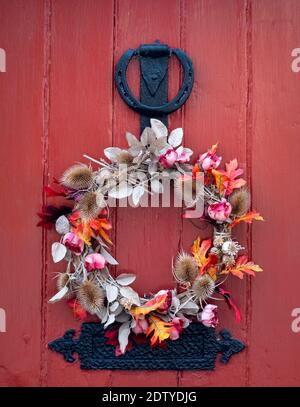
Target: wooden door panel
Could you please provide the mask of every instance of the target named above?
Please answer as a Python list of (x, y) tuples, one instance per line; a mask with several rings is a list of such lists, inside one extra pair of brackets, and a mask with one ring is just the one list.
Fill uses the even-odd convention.
[(291, 66), (292, 59), (291, 54), (292, 49), (299, 47), (300, 29), (300, 5), (298, 1), (281, 2), (277, 0), (272, 2), (253, 2), (252, 23), (253, 28), (252, 39), (253, 71), (252, 96), (252, 160), (251, 164), (253, 192), (253, 205), (261, 210), (265, 217), (267, 223), (254, 226), (252, 239), (253, 255), (258, 262), (263, 265), (266, 272), (253, 282), (251, 288), (252, 317), (249, 332), (249, 383), (254, 386), (263, 383), (267, 386), (299, 386), (300, 336), (291, 330), (292, 310), (299, 307), (300, 300), (299, 291), (299, 275), (300, 253), (297, 247), (299, 224), (298, 216), (300, 191), (298, 179), (299, 135), (300, 112), (299, 107), (300, 85), (300, 74), (292, 71)]
[[(184, 8), (182, 46), (192, 58), (195, 68), (195, 87), (188, 102), (184, 107), (184, 120), (185, 142), (195, 151), (201, 152), (205, 151), (218, 141), (219, 151), (224, 164), (237, 156), (240, 167), (244, 169), (249, 181), (246, 133), (247, 73), (246, 48), (247, 44), (247, 15), (244, 1), (234, 1), (224, 2), (203, 0), (184, 3)], [(247, 352), (242, 352), (225, 367), (218, 365), (215, 372), (181, 372), (180, 385), (219, 386), (245, 385), (246, 357)], [(222, 300), (217, 302), (220, 312), (220, 324), (247, 343), (247, 282), (232, 279), (226, 283), (226, 288), (230, 291), (241, 310), (243, 317), (241, 324), (237, 325), (233, 314)], [(188, 250), (192, 243), (193, 239), (199, 235), (202, 239), (209, 238), (212, 232), (211, 228), (198, 221), (193, 222), (198, 228), (186, 220), (183, 224), (182, 240), (184, 248)], [(234, 234), (248, 251), (248, 235), (245, 227), (240, 227)], [(221, 379), (227, 374), (226, 383)]]
[(0, 307), (6, 311), (6, 333), (0, 333), (0, 384), (10, 386), (39, 385), (40, 376), (41, 322), (40, 310), (41, 304), (42, 232), (36, 228), (36, 212), (41, 204), (41, 192), (43, 176), (43, 88), (43, 4), (28, 0), (23, 12), (19, 13), (20, 1), (0, 2), (0, 45), (6, 52), (6, 72), (0, 74), (0, 121), (1, 147), (0, 152), (1, 178), (1, 204), (0, 237), (2, 253), (0, 257), (1, 282), (0, 287)]
[[(116, 257), (120, 263), (117, 272), (130, 271), (137, 274), (135, 288), (142, 292), (153, 292), (173, 285), (171, 267), (171, 261), (178, 248), (181, 224), (180, 209), (172, 208), (117, 208), (116, 234)], [(142, 3), (138, 0), (116, 1), (116, 38), (114, 58), (116, 62), (128, 48), (134, 48), (143, 43), (148, 43), (158, 39), (173, 47), (180, 43), (180, 21), (181, 15), (180, 0), (165, 0), (163, 7), (161, 1), (153, 0)], [(139, 134), (139, 116), (128, 109), (115, 90), (114, 107), (114, 145), (126, 146), (125, 131), (127, 130), (135, 134)], [(127, 386), (159, 385), (161, 380), (155, 371), (130, 371), (112, 374), (112, 384)], [(137, 94), (139, 87), (139, 68), (137, 64), (129, 72), (129, 80)], [(163, 373), (165, 386), (177, 386), (177, 372), (173, 371)], [(170, 127), (181, 127), (181, 111), (172, 116)], [(174, 93), (174, 89), (178, 88), (179, 84), (179, 73), (170, 84), (170, 92)]]
[[(58, 177), (69, 165), (79, 161), (84, 161), (83, 154), (87, 154), (96, 158), (100, 157), (104, 148), (112, 143), (112, 92), (113, 84), (112, 80), (113, 58), (112, 52), (113, 46), (113, 2), (92, 0), (84, 1), (62, 1), (58, 0), (49, 2), (49, 11), (51, 15), (51, 40), (49, 80), (50, 84), (50, 102), (48, 164), (48, 183), (53, 177)], [(106, 371), (94, 374), (80, 371), (78, 364), (66, 365), (64, 360), (48, 350), (44, 362), (43, 384), (50, 386), (56, 386), (62, 384), (75, 386), (82, 385), (105, 385), (109, 383), (110, 372)], [(48, 307), (44, 310), (47, 323), (44, 348), (47, 342), (61, 335), (67, 327), (80, 327), (80, 323), (75, 320), (64, 302)], [(44, 301), (55, 293), (55, 272), (62, 271), (60, 265), (54, 266), (50, 255), (50, 247), (56, 236), (54, 232), (48, 234), (46, 255), (47, 259), (47, 288)]]
[[(6, 256), (1, 256), (0, 306), (7, 312), (7, 333), (0, 333), (0, 384), (12, 386), (24, 385), (61, 386), (208, 386), (299, 385), (299, 337), (291, 329), (291, 311), (299, 306), (299, 254), (296, 247), (299, 222), (297, 215), (299, 190), (297, 181), (300, 75), (291, 71), (291, 50), (300, 46), (300, 4), (298, 0), (74, 0), (1, 0), (0, 5), (0, 47), (7, 51), (7, 73), (0, 73), (0, 111), (2, 187), (1, 247)], [(71, 327), (81, 327), (63, 302), (48, 306), (46, 300), (55, 293), (55, 273), (62, 270), (60, 265), (53, 265), (50, 253), (51, 243), (57, 238), (55, 232), (47, 233), (35, 228), (36, 213), (44, 199), (42, 188), (71, 164), (83, 160), (83, 153), (99, 158), (106, 146), (126, 146), (125, 131), (139, 134), (139, 117), (123, 103), (113, 82), (114, 66), (125, 50), (157, 39), (186, 51), (193, 61), (195, 69), (195, 84), (190, 98), (184, 107), (169, 117), (169, 128), (184, 127), (184, 145), (200, 153), (217, 141), (224, 161), (237, 157), (249, 183), (255, 208), (265, 216), (267, 222), (239, 228), (236, 235), (252, 258), (265, 269), (256, 279), (234, 280), (227, 284), (244, 316), (239, 327), (223, 302), (219, 304), (221, 325), (228, 328), (250, 346), (225, 366), (218, 363), (214, 372), (138, 371), (80, 371), (79, 363), (69, 364), (47, 349), (47, 343)], [(181, 208), (119, 208), (112, 210), (114, 253), (120, 264), (112, 273), (131, 271), (137, 274), (135, 286), (140, 292), (172, 287), (171, 261), (181, 247), (188, 250), (197, 234), (206, 239), (211, 233), (210, 228), (202, 229), (181, 218)], [(178, 63), (171, 61), (169, 95), (175, 95), (182, 78)], [(137, 95), (139, 90), (139, 68), (136, 62), (128, 69), (129, 82)]]

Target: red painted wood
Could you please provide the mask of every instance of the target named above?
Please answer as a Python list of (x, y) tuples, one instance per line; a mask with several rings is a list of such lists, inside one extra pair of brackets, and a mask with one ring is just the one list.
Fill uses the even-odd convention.
[[(246, 148), (246, 116), (247, 94), (246, 37), (247, 27), (245, 1), (233, 1), (221, 2), (217, 0), (209, 2), (205, 1), (185, 2), (184, 7), (184, 24), (183, 47), (192, 58), (195, 68), (196, 82), (191, 96), (184, 109), (184, 127), (186, 144), (190, 146), (195, 151), (205, 151), (213, 144), (219, 141), (219, 152), (223, 159), (223, 163), (237, 157), (241, 168), (247, 168)], [(228, 366), (224, 367), (219, 363), (215, 372), (185, 372), (181, 373), (180, 385), (219, 386), (245, 385), (246, 357), (246, 351), (236, 357)], [(242, 322), (238, 327), (235, 321), (234, 315), (223, 301), (215, 302), (219, 307), (221, 324), (242, 340), (247, 341), (246, 328), (246, 318), (247, 282), (229, 278), (226, 287), (232, 294), (239, 306), (244, 317)], [(187, 251), (198, 234), (203, 239), (211, 237), (212, 230), (198, 221), (193, 222), (203, 229), (195, 227), (185, 220), (183, 224), (183, 246)], [(241, 227), (233, 232), (246, 248), (247, 244), (246, 228)], [(224, 383), (224, 374), (228, 379)]]
[(36, 228), (36, 213), (41, 204), (42, 173), (43, 107), (43, 3), (29, 0), (20, 8), (20, 1), (0, 2), (0, 47), (6, 51), (6, 73), (0, 73), (0, 122), (1, 146), (0, 150), (1, 196), (0, 239), (1, 243), (0, 270), (0, 307), (6, 311), (6, 333), (0, 333), (0, 385), (5, 386), (28, 386), (39, 385), (40, 372), (41, 302), (41, 281), (42, 259), (41, 230)]
[[(130, 271), (137, 273), (137, 280), (135, 286), (140, 292), (156, 291), (173, 285), (171, 269), (172, 258), (178, 249), (181, 222), (179, 209), (159, 208), (117, 208), (117, 218), (116, 255), (120, 265), (117, 272)], [(160, 39), (171, 46), (175, 46), (180, 43), (180, 2), (172, 0), (165, 1), (163, 7), (161, 2), (154, 0), (143, 2), (142, 8), (139, 0), (117, 1), (116, 17), (115, 62), (119, 59), (122, 53), (129, 48), (137, 47), (142, 43), (152, 42), (156, 39)], [(115, 90), (114, 105), (114, 145), (126, 146), (125, 131), (130, 131), (138, 135), (139, 127), (139, 117), (126, 106)], [(142, 386), (146, 384), (150, 386), (159, 385), (161, 380), (157, 372), (130, 371), (125, 373), (117, 373), (112, 375), (112, 384), (127, 386), (133, 385)], [(164, 386), (175, 386), (177, 382), (177, 372), (164, 372)], [(138, 90), (139, 79), (137, 64), (130, 72), (131, 84)], [(176, 127), (181, 126), (181, 111), (171, 117), (170, 126)], [(179, 86), (179, 73), (170, 85), (170, 89), (174, 94), (174, 88)]]
[[(113, 44), (113, 2), (92, 0), (83, 1), (52, 1), (49, 6), (51, 10), (51, 19), (50, 70), (49, 74), (50, 88), (50, 102), (48, 167), (49, 181), (54, 176), (58, 176), (71, 164), (85, 159), (81, 156), (85, 153), (96, 158), (100, 157), (104, 148), (112, 143), (112, 70), (113, 58), (112, 54)], [(68, 365), (59, 357), (51, 352), (47, 352), (44, 362), (43, 384), (50, 386), (57, 386), (61, 384), (76, 386), (80, 385), (97, 386), (110, 384), (110, 372), (81, 372), (78, 364)], [(75, 321), (68, 307), (63, 303), (58, 303), (53, 307), (49, 305), (45, 311), (47, 319), (46, 335), (44, 347), (48, 341), (61, 335), (67, 327), (80, 327), (80, 323)], [(47, 260), (47, 286), (45, 302), (55, 291), (54, 273), (61, 270), (61, 266), (54, 267), (50, 255), (50, 246), (55, 238), (55, 232), (48, 235)]]
[(300, 344), (300, 335), (291, 331), (291, 313), (294, 308), (299, 308), (299, 278), (300, 256), (297, 247), (299, 224), (298, 216), (300, 191), (297, 177), (298, 171), (300, 110), (299, 112), (300, 75), (291, 71), (291, 50), (300, 46), (300, 5), (298, 1), (290, 1), (281, 2), (277, 0), (265, 2), (254, 1), (252, 15), (252, 55), (253, 75), (251, 96), (252, 100), (252, 155), (253, 205), (261, 209), (267, 219), (265, 224), (256, 225), (253, 229), (253, 256), (263, 265), (266, 272), (252, 283), (251, 294), (253, 308), (249, 334), (250, 347), (249, 352), (249, 383), (254, 386), (261, 384), (268, 386), (299, 386)]
[[(44, 0), (0, 1), (0, 48), (6, 49), (8, 64), (6, 74), (0, 73), (1, 170), (5, 175), (2, 181), (3, 197), (1, 201), (1, 248), (7, 255), (1, 257), (0, 307), (7, 311), (7, 333), (0, 333), (0, 385), (87, 386), (208, 386), (299, 385), (299, 335), (291, 331), (291, 310), (298, 307), (299, 255), (296, 249), (298, 225), (297, 216), (299, 189), (297, 181), (300, 75), (291, 71), (291, 50), (299, 46), (300, 3), (296, 0), (225, 0), (148, 0)], [(193, 92), (185, 107), (171, 116), (169, 128), (184, 126), (185, 144), (197, 151), (203, 151), (218, 140), (224, 161), (237, 157), (245, 171), (253, 194), (253, 207), (261, 211), (267, 220), (264, 224), (256, 223), (252, 229), (240, 227), (237, 235), (255, 261), (266, 270), (253, 281), (233, 279), (228, 286), (241, 308), (244, 318), (240, 326), (236, 326), (233, 315), (220, 303), (220, 322), (249, 344), (249, 348), (225, 366), (218, 364), (215, 372), (82, 372), (77, 363), (70, 365), (46, 348), (47, 342), (61, 335), (68, 327), (80, 327), (63, 302), (48, 306), (46, 301), (55, 291), (54, 273), (61, 270), (61, 266), (54, 266), (50, 257), (50, 245), (56, 237), (55, 233), (42, 234), (35, 226), (35, 214), (42, 200), (41, 186), (74, 162), (81, 160), (84, 153), (97, 157), (101, 156), (103, 148), (112, 145), (125, 146), (125, 130), (138, 134), (140, 118), (123, 104), (113, 83), (113, 67), (124, 50), (158, 38), (170, 45), (185, 49), (194, 62), (196, 80)], [(133, 270), (138, 276), (136, 287), (140, 292), (172, 286), (171, 259), (181, 247), (187, 250), (198, 233), (203, 239), (211, 234), (209, 230), (200, 230), (186, 221), (182, 222), (179, 209), (123, 209), (113, 211), (114, 222), (115, 254), (121, 264), (114, 273)], [(170, 77), (170, 94), (175, 94), (181, 80), (177, 64), (172, 62)], [(138, 66), (130, 67), (129, 80), (138, 95)]]

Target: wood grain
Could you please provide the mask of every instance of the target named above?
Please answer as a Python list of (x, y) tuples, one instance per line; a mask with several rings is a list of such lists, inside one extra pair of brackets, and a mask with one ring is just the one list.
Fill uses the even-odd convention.
[[(49, 4), (51, 16), (51, 40), (49, 81), (50, 85), (50, 112), (49, 123), (48, 178), (50, 182), (53, 176), (58, 177), (70, 164), (83, 160), (84, 153), (96, 158), (100, 157), (104, 148), (112, 143), (112, 77), (113, 61), (112, 57), (113, 41), (113, 2), (92, 0), (84, 1), (73, 0), (71, 1), (53, 1)], [(48, 350), (44, 362), (43, 385), (57, 386), (61, 383), (74, 386), (83, 385), (108, 385), (110, 374), (107, 370), (99, 374), (80, 371), (78, 364), (68, 365), (59, 357)], [(70, 309), (63, 302), (48, 307), (45, 311), (47, 323), (45, 341), (42, 346), (46, 347), (47, 342), (61, 335), (67, 327), (80, 327), (80, 323), (75, 321)], [(50, 246), (56, 237), (54, 232), (48, 235), (47, 264), (47, 287), (44, 302), (55, 293), (55, 272), (62, 271), (61, 265), (54, 266), (48, 255), (50, 251)]]
[[(177, 252), (180, 236), (180, 209), (172, 208), (117, 208), (116, 239), (116, 255), (120, 265), (117, 272), (129, 271), (137, 273), (137, 280), (134, 287), (142, 293), (153, 292), (173, 285), (171, 269), (172, 256)], [(115, 62), (129, 48), (135, 48), (144, 43), (148, 43), (158, 39), (173, 47), (180, 42), (180, 1), (166, 0), (163, 6), (159, 0), (152, 0), (142, 3), (137, 0), (119, 1), (117, 3), (116, 16), (116, 27)], [(127, 130), (138, 135), (139, 127), (139, 117), (126, 106), (117, 93), (115, 93), (114, 104), (114, 145), (126, 146), (125, 134)], [(112, 377), (112, 384), (126, 386), (143, 386), (147, 381), (147, 386), (159, 385), (160, 381), (156, 372), (132, 372), (114, 373)], [(129, 80), (136, 92), (139, 87), (139, 77), (138, 66), (134, 65), (129, 73)], [(164, 386), (173, 386), (177, 385), (177, 372), (164, 372)], [(180, 112), (172, 116), (170, 127), (181, 127)], [(175, 93), (179, 85), (179, 75), (178, 73), (170, 84), (170, 92)]]
[(252, 19), (253, 23), (252, 47), (253, 82), (252, 87), (253, 112), (252, 125), (252, 153), (253, 205), (265, 215), (266, 223), (253, 226), (253, 256), (263, 267), (265, 272), (253, 281), (252, 298), (253, 307), (251, 325), (249, 333), (249, 370), (249, 384), (254, 386), (262, 384), (266, 386), (299, 386), (300, 339), (298, 334), (292, 332), (291, 325), (293, 319), (291, 315), (292, 310), (299, 307), (299, 278), (300, 254), (297, 248), (299, 225), (298, 217), (300, 188), (297, 178), (300, 148), (299, 139), (300, 113), (299, 109), (300, 75), (291, 71), (291, 50), (299, 47), (300, 29), (300, 5), (298, 1), (289, 1), (282, 2), (277, 0), (263, 2), (257, 1), (253, 2)]
[[(192, 57), (195, 68), (195, 85), (191, 96), (184, 108), (184, 120), (185, 142), (196, 152), (206, 151), (212, 144), (219, 143), (219, 153), (222, 157), (223, 164), (236, 157), (238, 158), (240, 167), (246, 170), (247, 165), (246, 152), (246, 127), (247, 85), (246, 36), (247, 31), (246, 10), (245, 2), (237, 0), (223, 1), (184, 1), (184, 23), (183, 46), (187, 53)], [(228, 366), (224, 367), (219, 362), (215, 372), (183, 372), (181, 376), (180, 385), (218, 386), (245, 385), (246, 358), (246, 351), (236, 357)], [(233, 279), (225, 285), (241, 309), (243, 320), (239, 326), (235, 323), (234, 315), (223, 301), (215, 302), (219, 307), (221, 324), (232, 331), (237, 337), (247, 342), (246, 321), (246, 311), (247, 287), (246, 282)], [(212, 232), (210, 228), (197, 221), (198, 229), (185, 220), (183, 226), (182, 242), (184, 249), (189, 250), (193, 240), (199, 235), (202, 239), (209, 238)], [(247, 243), (246, 229), (240, 226), (234, 234), (245, 247)], [(226, 370), (226, 383), (223, 379)]]
[[(300, 257), (297, 247), (299, 225), (297, 169), (299, 150), (299, 109), (300, 75), (291, 71), (291, 50), (300, 46), (300, 2), (296, 0), (143, 0), (13, 0), (0, 2), (0, 48), (6, 49), (7, 73), (0, 73), (1, 173), (2, 186), (0, 227), (2, 255), (0, 259), (0, 305), (7, 313), (7, 333), (0, 333), (0, 385), (13, 386), (257, 386), (299, 385), (299, 336), (291, 331), (292, 309), (300, 307), (298, 294)], [(223, 163), (237, 156), (249, 183), (253, 200), (252, 204), (267, 220), (248, 228), (240, 226), (235, 236), (242, 242), (250, 256), (264, 268), (264, 272), (251, 281), (234, 279), (227, 285), (242, 310), (243, 320), (240, 326), (235, 325), (234, 316), (220, 302), (220, 322), (250, 346), (225, 366), (218, 363), (215, 372), (184, 372), (106, 371), (82, 372), (78, 363), (68, 364), (47, 349), (47, 342), (59, 336), (70, 327), (80, 328), (64, 302), (48, 306), (47, 299), (55, 293), (55, 272), (62, 271), (61, 265), (54, 265), (49, 255), (51, 243), (57, 238), (55, 233), (45, 233), (35, 227), (36, 213), (44, 201), (41, 188), (74, 162), (83, 160), (83, 153), (99, 158), (104, 148), (111, 145), (126, 146), (124, 134), (127, 130), (138, 135), (140, 118), (122, 102), (113, 82), (114, 66), (125, 50), (158, 39), (174, 47), (182, 47), (192, 59), (195, 67), (195, 85), (191, 96), (184, 108), (170, 116), (169, 129), (184, 126), (184, 144), (201, 153), (218, 140)], [(180, 248), (188, 250), (195, 236), (209, 237), (211, 230), (197, 228), (187, 221), (182, 221), (180, 209), (151, 208), (143, 209), (120, 208), (113, 211), (115, 254), (121, 265), (112, 272), (131, 271), (137, 273), (136, 288), (142, 293), (172, 286), (171, 261)], [(177, 61), (171, 61), (169, 96), (175, 95), (180, 84), (181, 74)], [(139, 70), (136, 62), (129, 67), (128, 77), (130, 85), (138, 96)]]
[(43, 3), (32, 0), (25, 2), (20, 13), (20, 1), (0, 2), (0, 40), (1, 48), (5, 49), (7, 58), (6, 73), (0, 73), (0, 121), (1, 147), (0, 151), (1, 197), (0, 237), (2, 254), (0, 258), (0, 307), (6, 311), (6, 333), (0, 333), (0, 382), (2, 386), (34, 386), (39, 384), (40, 372), (41, 322), (41, 282), (42, 260), (41, 230), (36, 228), (37, 219), (36, 212), (40, 209), (42, 194), (43, 164), (42, 157), (43, 119)]

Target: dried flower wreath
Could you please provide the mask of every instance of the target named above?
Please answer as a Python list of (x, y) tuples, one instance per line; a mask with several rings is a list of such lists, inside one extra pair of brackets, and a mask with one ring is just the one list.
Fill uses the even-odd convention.
[[(52, 256), (55, 263), (66, 260), (66, 270), (57, 276), (58, 293), (50, 299), (51, 304), (65, 297), (77, 318), (85, 319), (88, 313), (97, 316), (104, 325), (109, 344), (116, 345), (116, 356), (121, 355), (131, 348), (131, 339), (138, 343), (150, 340), (150, 346), (162, 345), (167, 339), (176, 340), (182, 331), (193, 321), (215, 328), (218, 323), (217, 306), (210, 301), (224, 297), (228, 305), (235, 312), (236, 320), (240, 321), (240, 311), (233, 301), (229, 292), (221, 287), (229, 274), (243, 279), (244, 272), (251, 276), (263, 270), (238, 252), (243, 249), (231, 236), (232, 229), (241, 222), (251, 223), (255, 220), (263, 220), (259, 213), (249, 210), (250, 202), (249, 192), (245, 187), (246, 181), (240, 178), (243, 172), (235, 158), (225, 165), (225, 170), (220, 170), (221, 157), (217, 155), (217, 145), (212, 146), (207, 152), (199, 156), (194, 165), (189, 165), (192, 150), (182, 147), (183, 129), (177, 128), (168, 135), (167, 128), (159, 120), (151, 119), (151, 127), (144, 130), (139, 141), (134, 135), (127, 133), (128, 150), (112, 147), (105, 149), (104, 153), (109, 161), (102, 159), (98, 161), (86, 156), (100, 166), (95, 172), (88, 165), (76, 164), (65, 171), (55, 189), (49, 186), (44, 189), (48, 196), (62, 196), (74, 205), (46, 206), (39, 215), (41, 219), (38, 225), (50, 228), (53, 223), (61, 237), (60, 241), (52, 244)], [(172, 271), (178, 285), (177, 289), (162, 290), (148, 298), (142, 297), (130, 286), (137, 277), (133, 274), (121, 274), (115, 278), (110, 274), (108, 266), (118, 264), (108, 250), (112, 243), (108, 233), (112, 226), (109, 220), (109, 198), (122, 199), (130, 196), (134, 205), (138, 205), (143, 195), (162, 192), (162, 184), (158, 176), (164, 171), (180, 173), (175, 180), (175, 191), (180, 192), (188, 184), (191, 191), (185, 204), (186, 208), (194, 208), (200, 198), (204, 201), (204, 212), (201, 218), (214, 226), (213, 238), (200, 241), (199, 237), (195, 240), (189, 253), (183, 251), (177, 255)], [(196, 184), (198, 173), (204, 174), (204, 196), (197, 192)], [(127, 173), (125, 178), (122, 169), (125, 165)], [(184, 216), (189, 217), (187, 211)]]

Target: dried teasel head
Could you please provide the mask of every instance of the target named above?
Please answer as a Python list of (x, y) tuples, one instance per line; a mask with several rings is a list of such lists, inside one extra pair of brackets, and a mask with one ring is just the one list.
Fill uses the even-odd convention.
[(120, 164), (124, 164), (131, 165), (134, 157), (126, 150), (123, 150), (118, 154), (117, 161)]
[(63, 174), (60, 181), (65, 187), (77, 190), (88, 189), (92, 186), (93, 182), (93, 172), (91, 168), (83, 164), (75, 164), (66, 170)]
[(226, 268), (229, 268), (235, 265), (235, 258), (233, 256), (227, 255), (223, 255), (222, 258), (222, 262), (225, 264)]
[(65, 298), (72, 298), (74, 295), (74, 283), (70, 278), (70, 274), (66, 272), (62, 273), (59, 273), (57, 277), (57, 282), (56, 282), (58, 290), (60, 291), (62, 289), (67, 285), (69, 289), (69, 290), (66, 295)]
[(80, 216), (83, 220), (87, 221), (97, 217), (99, 213), (100, 208), (99, 205), (99, 197), (97, 192), (86, 192), (88, 193), (84, 194), (76, 206), (77, 210), (79, 210)]
[(193, 284), (191, 289), (193, 294), (199, 302), (202, 307), (202, 302), (206, 300), (211, 297), (215, 289), (215, 284), (214, 280), (208, 275), (206, 274), (196, 279)]
[(196, 277), (198, 272), (198, 268), (197, 264), (192, 256), (184, 252), (181, 252), (177, 257), (174, 268), (173, 272), (175, 277), (178, 282), (185, 283), (189, 282), (190, 283), (194, 281)]
[(174, 182), (174, 191), (176, 196), (180, 201), (184, 201), (186, 207), (191, 207), (195, 206), (195, 205), (198, 200), (203, 198), (203, 189), (201, 186), (201, 182), (197, 179), (193, 179), (192, 177), (187, 175), (183, 175), (176, 178)]
[(232, 207), (232, 214), (237, 216), (241, 216), (245, 214), (248, 210), (250, 206), (250, 196), (249, 192), (246, 188), (242, 188), (238, 190), (235, 190), (229, 198), (229, 201)]
[(105, 295), (105, 291), (101, 288), (96, 285), (93, 281), (86, 280), (82, 283), (78, 289), (77, 293), (77, 297), (82, 307), (91, 314), (94, 314), (102, 309), (104, 305)]
[(69, 283), (70, 279), (70, 275), (68, 273), (64, 272), (65, 273), (59, 273), (57, 279), (57, 287), (59, 291)]
[(213, 247), (210, 249), (210, 253), (216, 255), (216, 256), (220, 256), (221, 252), (221, 250), (217, 247)]

